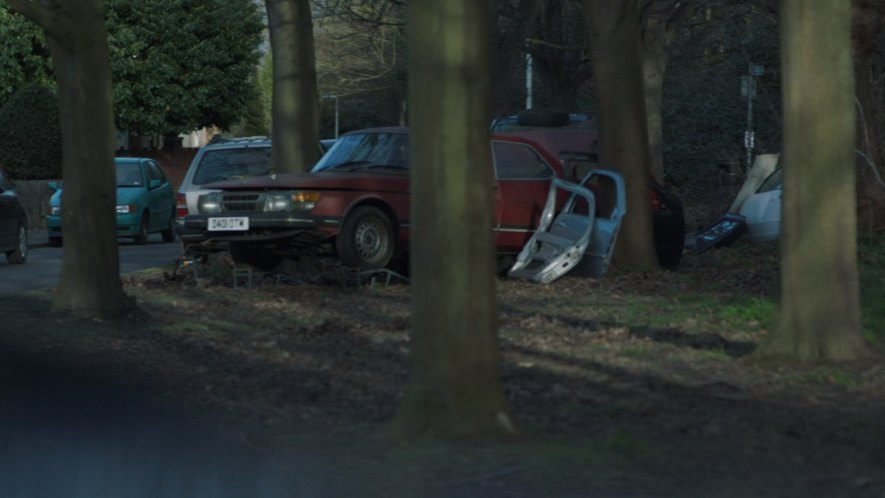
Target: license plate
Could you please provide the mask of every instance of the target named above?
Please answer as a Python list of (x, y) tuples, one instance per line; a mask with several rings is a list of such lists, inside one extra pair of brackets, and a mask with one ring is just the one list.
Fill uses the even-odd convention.
[(208, 219), (208, 231), (244, 231), (249, 229), (249, 217), (213, 217)]

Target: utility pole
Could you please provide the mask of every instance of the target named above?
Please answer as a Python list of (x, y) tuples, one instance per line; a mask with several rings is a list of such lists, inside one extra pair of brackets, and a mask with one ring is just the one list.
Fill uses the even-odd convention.
[(756, 95), (756, 90), (757, 84), (756, 78), (764, 74), (764, 66), (748, 63), (748, 76), (741, 76), (741, 96), (747, 100), (747, 127), (744, 136), (744, 143), (746, 151), (746, 172), (752, 167), (753, 159), (753, 151), (755, 143), (755, 133), (753, 129), (753, 100)]
[(526, 91), (526, 109), (531, 109), (533, 104), (532, 101), (532, 95), (533, 91), (532, 87), (533, 79), (533, 61), (531, 53), (527, 50), (525, 59), (526, 63), (526, 73), (525, 77)]

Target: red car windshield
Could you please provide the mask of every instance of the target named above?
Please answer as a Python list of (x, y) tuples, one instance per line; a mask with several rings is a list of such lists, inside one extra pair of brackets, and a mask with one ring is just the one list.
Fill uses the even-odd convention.
[(313, 172), (332, 169), (344, 171), (378, 168), (407, 169), (409, 165), (409, 137), (406, 133), (388, 132), (370, 132), (345, 135), (339, 138), (335, 144), (312, 169)]

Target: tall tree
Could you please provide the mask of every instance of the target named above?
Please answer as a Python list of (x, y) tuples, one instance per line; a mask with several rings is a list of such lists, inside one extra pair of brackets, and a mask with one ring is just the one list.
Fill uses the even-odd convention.
[[(262, 32), (265, 26), (260, 6), (251, 0), (105, 0), (104, 7), (113, 82), (115, 119), (119, 130), (143, 135), (184, 133), (207, 125), (226, 129), (240, 121), (251, 95), (250, 77), (258, 60)], [(0, 8), (0, 100), (25, 83), (51, 82), (49, 53), (42, 33), (31, 22), (10, 13), (5, 6)]]
[(310, 0), (266, 0), (266, 6), (272, 54), (273, 74), (272, 105), (272, 168), (276, 173), (306, 171), (319, 159), (318, 100), (312, 19)]
[(784, 111), (784, 181), (781, 262), (781, 307), (776, 331), (757, 353), (762, 356), (784, 355), (802, 360), (853, 360), (869, 353), (862, 335), (856, 244), (857, 230), (854, 145), (856, 136), (856, 122), (851, 35), (851, 0), (783, 0), (781, 6), (781, 56)]
[(11, 10), (4, 4), (0, 4), (0, 107), (17, 90), (27, 85), (41, 85), (50, 86), (52, 82), (52, 76), (51, 65), (40, 27)]
[(600, 130), (601, 163), (617, 169), (624, 175), (627, 193), (627, 212), (621, 230), (614, 257), (615, 264), (623, 269), (644, 271), (659, 268), (653, 241), (650, 173), (648, 130), (646, 115), (640, 35), (639, 3), (635, 0), (585, 0), (585, 13), (588, 48), (594, 71)]
[(411, 171), (412, 265), (413, 280), (410, 376), (395, 426), (400, 436), (409, 439), (424, 435), (440, 437), (496, 437), (514, 432), (500, 379), (494, 263), (492, 174), (488, 119), (490, 97), (488, 26), (489, 4), (488, 0), (412, 0), (408, 3), (409, 83), (412, 157), (423, 157), (422, 166)]
[(641, 33), (645, 98), (649, 138), (649, 149), (652, 173), (659, 182), (664, 182), (663, 149), (663, 121), (662, 116), (664, 76), (669, 59), (670, 49), (677, 33), (677, 29), (688, 7), (692, 2), (685, 0), (643, 0), (641, 12)]
[(105, 0), (117, 124), (121, 130), (143, 135), (188, 132), (206, 126), (228, 129), (240, 121), (253, 94), (251, 78), (257, 64), (264, 26), (261, 7), (251, 0)]
[[(405, 2), (398, 0), (379, 0), (371, 3), (360, 0), (340, 0), (335, 2), (319, 2), (314, 4), (315, 28), (318, 85), (322, 94), (339, 97), (333, 104), (347, 110), (339, 114), (344, 129), (394, 123), (406, 124), (407, 80), (405, 26), (406, 9)], [(332, 113), (327, 111), (324, 115), (331, 117)], [(326, 108), (332, 107), (330, 100)]]
[(132, 304), (123, 291), (120, 278), (116, 233), (116, 186), (114, 156), (116, 137), (113, 123), (110, 62), (101, 0), (58, 0), (51, 2), (28, 0), (6, 0), (10, 6), (42, 27), (50, 48), (59, 96), (59, 114), (62, 137), (64, 191), (62, 201), (66, 242), (59, 285), (52, 307), (53, 311), (73, 311), (95, 316), (106, 316), (126, 311)]

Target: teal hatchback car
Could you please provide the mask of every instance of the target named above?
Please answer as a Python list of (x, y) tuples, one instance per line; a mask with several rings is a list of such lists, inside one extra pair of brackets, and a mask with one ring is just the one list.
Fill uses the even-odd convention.
[[(165, 243), (174, 241), (175, 203), (173, 188), (170, 182), (155, 160), (148, 158), (120, 157), (115, 159), (117, 184), (116, 195), (117, 233), (118, 237), (132, 237), (137, 244), (145, 244), (150, 233), (160, 232)], [(46, 219), (49, 245), (58, 247), (62, 244), (62, 217), (61, 200), (63, 183), (50, 181), (49, 188), (55, 191), (50, 200), (50, 213)]]

